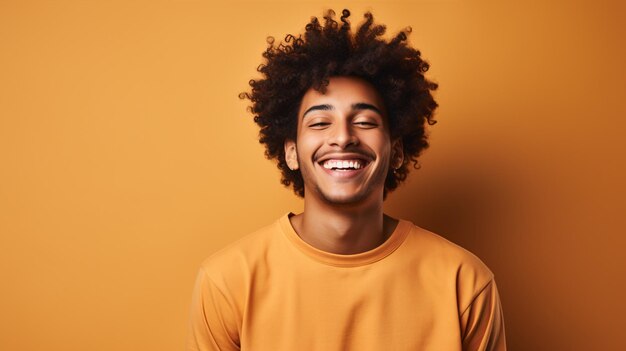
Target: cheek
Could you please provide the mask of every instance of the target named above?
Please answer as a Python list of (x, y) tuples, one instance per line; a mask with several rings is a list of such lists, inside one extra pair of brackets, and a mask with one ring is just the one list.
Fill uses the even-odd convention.
[(317, 143), (316, 138), (312, 138), (309, 134), (303, 133), (298, 136), (297, 145), (298, 155), (299, 159), (307, 159), (307, 160), (312, 158), (313, 154), (317, 148)]
[(372, 135), (367, 141), (367, 144), (371, 147), (373, 151), (375, 151), (379, 158), (387, 160), (390, 158), (391, 152), (391, 144), (389, 139), (386, 134), (380, 134), (376, 135)]

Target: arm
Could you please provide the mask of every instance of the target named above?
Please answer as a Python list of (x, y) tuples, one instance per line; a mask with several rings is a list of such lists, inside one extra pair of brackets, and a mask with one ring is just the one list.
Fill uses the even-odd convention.
[(461, 315), (461, 328), (463, 339), (463, 351), (506, 351), (504, 324), (501, 306), (495, 282), (492, 279), (479, 293)]
[(202, 268), (198, 275), (192, 298), (190, 318), (190, 327), (186, 349), (188, 351), (229, 351), (240, 350), (239, 343), (238, 328), (233, 307), (232, 300), (212, 282), (210, 278)]

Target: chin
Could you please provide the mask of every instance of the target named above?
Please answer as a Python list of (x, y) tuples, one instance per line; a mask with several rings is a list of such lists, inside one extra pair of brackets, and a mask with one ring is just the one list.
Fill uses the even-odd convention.
[(325, 191), (318, 189), (318, 193), (323, 200), (328, 204), (343, 205), (355, 205), (364, 202), (368, 197), (372, 195), (371, 193), (363, 191)]

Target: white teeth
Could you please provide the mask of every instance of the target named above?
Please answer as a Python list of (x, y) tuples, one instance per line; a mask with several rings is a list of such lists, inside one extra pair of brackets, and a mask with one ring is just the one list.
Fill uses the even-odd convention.
[(340, 170), (359, 169), (363, 167), (362, 161), (358, 160), (349, 160), (351, 161), (343, 160), (327, 160), (321, 165), (326, 169), (336, 169)]

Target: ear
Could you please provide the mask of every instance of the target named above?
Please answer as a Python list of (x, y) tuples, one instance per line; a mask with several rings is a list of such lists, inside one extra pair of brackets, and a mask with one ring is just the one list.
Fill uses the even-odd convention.
[(296, 144), (295, 141), (287, 139), (284, 144), (285, 158), (285, 160), (288, 166), (291, 170), (295, 170), (299, 169), (299, 165), (298, 161)]
[(390, 167), (395, 170), (396, 169), (400, 168), (402, 165), (404, 160), (404, 156), (402, 139), (400, 138), (399, 138), (392, 142), (392, 149), (391, 154)]

